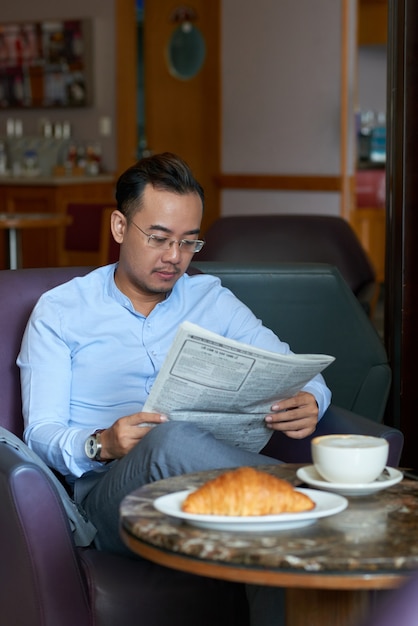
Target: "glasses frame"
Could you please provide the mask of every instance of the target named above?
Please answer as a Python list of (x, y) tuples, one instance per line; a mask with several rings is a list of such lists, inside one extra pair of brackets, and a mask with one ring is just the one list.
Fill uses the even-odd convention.
[[(204, 240), (196, 239), (184, 239), (178, 240), (154, 234), (155, 233), (150, 234), (143, 231), (132, 219), (131, 222), (147, 239), (147, 245), (153, 249), (170, 250), (173, 244), (177, 243), (181, 251), (191, 254), (194, 254), (201, 251), (206, 242)], [(191, 250), (183, 248), (183, 244), (194, 244), (194, 249)], [(155, 246), (152, 242), (157, 242)]]

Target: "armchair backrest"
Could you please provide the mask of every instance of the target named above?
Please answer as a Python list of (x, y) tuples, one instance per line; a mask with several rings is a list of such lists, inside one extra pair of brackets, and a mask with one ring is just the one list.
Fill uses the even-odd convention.
[(326, 264), (292, 263), (258, 263), (203, 262), (199, 260), (192, 263), (201, 271), (218, 276), (224, 285), (229, 288), (269, 327), (282, 339), (289, 343), (295, 353), (325, 353), (336, 357), (336, 361), (323, 372), (325, 378), (333, 394), (332, 402), (338, 406), (378, 422), (383, 419), (391, 382), (391, 372), (384, 346), (369, 318), (337, 268)]
[(19, 372), (16, 361), (25, 327), (33, 307), (42, 293), (76, 276), (80, 276), (93, 269), (88, 267), (59, 268), (11, 270), (0, 271), (0, 343), (1, 347), (0, 370), (0, 425), (21, 437), (23, 429)]
[(219, 261), (239, 263), (258, 262), (287, 262), (326, 263), (336, 266), (356, 296), (368, 311), (373, 305), (376, 293), (376, 275), (372, 264), (350, 224), (342, 217), (322, 215), (293, 215), (287, 214), (259, 215), (225, 216), (215, 221), (205, 233), (206, 244), (199, 255), (199, 261)]

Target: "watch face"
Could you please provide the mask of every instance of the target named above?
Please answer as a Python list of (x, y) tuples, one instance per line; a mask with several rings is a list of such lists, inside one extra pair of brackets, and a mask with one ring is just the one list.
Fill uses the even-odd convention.
[(85, 450), (86, 454), (90, 459), (94, 459), (96, 455), (98, 450), (98, 446), (96, 436), (90, 436), (86, 441), (85, 446)]

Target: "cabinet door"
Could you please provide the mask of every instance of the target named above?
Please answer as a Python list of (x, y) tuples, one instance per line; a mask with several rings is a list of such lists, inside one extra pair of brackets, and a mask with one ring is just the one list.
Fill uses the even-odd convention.
[(149, 148), (156, 152), (167, 150), (180, 154), (191, 166), (197, 178), (204, 188), (206, 199), (203, 220), (203, 229), (218, 217), (220, 212), (219, 190), (214, 180), (220, 169), (220, 83), (219, 28), (221, 3), (217, 0), (194, 0), (193, 10), (197, 16), (195, 26), (203, 35), (207, 48), (206, 61), (198, 74), (189, 80), (174, 77), (169, 70), (164, 52), (169, 44), (174, 33), (180, 26), (173, 21), (175, 13), (173, 0), (160, 0), (145, 2), (144, 36), (145, 84), (145, 104), (146, 132)]
[(359, 0), (358, 13), (358, 42), (360, 46), (365, 45), (386, 45), (387, 41), (388, 15), (388, 4), (387, 0)]
[(385, 277), (385, 250), (386, 228), (386, 213), (384, 208), (372, 208), (361, 208), (354, 210), (351, 214), (350, 221), (358, 237), (369, 256), (375, 268), (377, 279), (379, 283), (384, 283)]

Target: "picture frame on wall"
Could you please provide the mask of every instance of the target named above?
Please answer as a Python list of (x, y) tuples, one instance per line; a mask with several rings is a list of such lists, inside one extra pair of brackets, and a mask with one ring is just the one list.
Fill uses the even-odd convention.
[(91, 21), (83, 19), (72, 19), (0, 24), (0, 109), (19, 108), (84, 107), (92, 104), (91, 57)]

